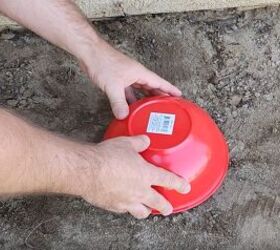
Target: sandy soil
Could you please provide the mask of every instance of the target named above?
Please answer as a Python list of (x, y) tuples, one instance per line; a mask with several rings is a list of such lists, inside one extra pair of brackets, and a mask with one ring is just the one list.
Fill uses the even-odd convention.
[[(280, 42), (280, 20), (278, 7), (251, 11), (241, 12), (234, 10), (218, 12), (201, 12), (181, 14), (134, 17), (100, 22), (96, 24), (101, 33), (114, 45), (143, 63), (181, 88), (185, 96), (196, 102), (209, 111), (225, 134), (229, 142), (231, 153), (230, 170), (223, 186), (215, 195), (204, 204), (188, 212), (165, 218), (157, 216), (139, 222), (128, 215), (115, 215), (93, 207), (78, 199), (59, 197), (28, 197), (0, 202), (0, 249), (7, 249), (207, 249), (280, 249), (280, 170), (279, 166), (280, 152)], [(74, 59), (31, 33), (6, 31), (0, 35), (0, 104), (11, 108), (31, 120), (50, 130), (83, 140), (98, 142), (112, 116), (107, 100), (97, 89), (92, 88), (86, 77), (81, 73)]]

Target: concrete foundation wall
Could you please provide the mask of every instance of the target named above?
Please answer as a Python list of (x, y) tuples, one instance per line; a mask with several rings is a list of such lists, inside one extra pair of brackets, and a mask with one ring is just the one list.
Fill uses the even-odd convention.
[[(216, 9), (236, 7), (257, 7), (261, 6), (268, 5), (280, 4), (280, 0), (172, 0), (174, 1), (168, 0), (75, 0), (81, 8), (86, 14), (90, 18), (96, 19), (103, 18), (118, 16), (133, 15), (153, 13), (159, 13), (178, 12), (195, 10), (212, 9)], [(6, 18), (0, 17), (0, 26), (4, 26), (15, 25), (11, 21)]]
[(119, 1), (113, 0), (77, 0), (77, 1), (88, 16), (92, 18), (96, 18), (116, 16), (127, 15), (133, 15), (151, 13), (181, 12), (184, 11), (196, 10), (209, 9), (215, 9), (235, 7), (255, 7), (273, 4), (279, 4), (280, 0), (123, 0)]

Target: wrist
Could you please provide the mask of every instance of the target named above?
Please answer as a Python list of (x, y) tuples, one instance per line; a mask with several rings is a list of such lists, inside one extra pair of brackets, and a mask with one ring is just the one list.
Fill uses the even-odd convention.
[(104, 43), (106, 43), (90, 25), (85, 29), (84, 29), (80, 35), (76, 35), (75, 37), (76, 41), (70, 41), (70, 45), (68, 50), (80, 61), (85, 63), (89, 61), (89, 59), (95, 56), (100, 50)]
[[(89, 177), (93, 182), (97, 164), (95, 162), (95, 147), (91, 145), (79, 143), (50, 133), (46, 133), (41, 139), (41, 147), (39, 155), (41, 155), (41, 161), (40, 163), (43, 169), (45, 169), (46, 174), (45, 193), (57, 193), (78, 196), (82, 196), (85, 191), (84, 186)], [(88, 174), (92, 175), (90, 178)]]
[(114, 72), (116, 66), (115, 63), (122, 64), (123, 55), (115, 49), (108, 43), (100, 37), (88, 46), (84, 46), (83, 50), (84, 52), (80, 58), (78, 58), (82, 70), (88, 75), (89, 79), (103, 91), (106, 92), (106, 85), (105, 87), (106, 82), (111, 82), (109, 79), (112, 72)]
[(39, 130), (41, 129), (36, 129), (33, 135), (31, 144), (30, 153), (32, 155), (31, 160), (29, 163), (29, 175), (30, 183), (32, 183), (32, 193), (61, 193), (65, 189), (67, 178), (66, 172), (61, 166), (61, 160), (63, 149), (59, 147), (60, 139), (54, 135), (45, 131)]

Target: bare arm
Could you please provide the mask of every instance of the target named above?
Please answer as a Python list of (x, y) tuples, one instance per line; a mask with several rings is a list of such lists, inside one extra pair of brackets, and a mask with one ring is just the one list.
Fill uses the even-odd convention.
[[(12, 196), (21, 194), (32, 193), (53, 192), (62, 191), (62, 187), (58, 187), (58, 185), (62, 185), (62, 181), (56, 181), (63, 173), (57, 168), (54, 166), (59, 163), (55, 159), (55, 153), (50, 151), (49, 141), (59, 140), (49, 133), (32, 126), (9, 112), (0, 109), (0, 196)], [(54, 161), (53, 167), (48, 161), (52, 162), (51, 157)], [(45, 150), (49, 147), (47, 152)], [(43, 154), (44, 151), (47, 154)]]
[(89, 51), (87, 51), (97, 46), (100, 39), (92, 27), (74, 3), (69, 0), (50, 0), (46, 1), (28, 0), (0, 0), (0, 11), (5, 15), (16, 21), (20, 24), (36, 33), (56, 45), (74, 55), (80, 59), (84, 58)]
[[(115, 212), (129, 212), (137, 218), (143, 218), (148, 216), (153, 207), (165, 215), (172, 213), (172, 206), (150, 186), (162, 186), (185, 193), (190, 191), (189, 184), (184, 180), (164, 170), (151, 165), (143, 160), (138, 153), (146, 149), (149, 145), (149, 139), (143, 136), (119, 138), (107, 141), (97, 145), (91, 145), (71, 141), (35, 127), (0, 109), (0, 196), (40, 192), (70, 194), (80, 196), (95, 205)], [(109, 97), (113, 111), (116, 117), (121, 119), (128, 115), (128, 109), (126, 98), (134, 99), (129, 86), (146, 89), (153, 92), (180, 95), (179, 90), (140, 64), (117, 51), (101, 39), (73, 3), (69, 0), (50, 0), (46, 1), (36, 0), (0, 0), (0, 11), (62, 48), (76, 56), (93, 82), (99, 86)]]
[(30, 0), (0, 0), (0, 11), (58, 46), (66, 50), (77, 57), (82, 67), (87, 73), (93, 83), (97, 84), (107, 95), (110, 101), (113, 112), (117, 118), (122, 119), (128, 115), (128, 107), (126, 98), (130, 101), (134, 101), (135, 97), (132, 92), (133, 87), (143, 89), (153, 94), (168, 94), (178, 96), (182, 93), (175, 87), (137, 62), (129, 58), (116, 50), (98, 36), (96, 32), (79, 10), (71, 0), (50, 0), (46, 1)]
[(97, 145), (76, 142), (35, 127), (10, 113), (0, 109), (0, 197), (39, 193), (59, 193), (80, 196), (96, 206), (117, 212), (129, 212), (137, 218), (147, 217), (150, 213), (150, 208), (154, 208), (166, 215), (172, 212), (172, 207), (162, 196), (152, 189), (151, 185), (163, 186), (184, 193), (189, 192), (190, 188), (188, 183), (175, 175), (146, 163), (137, 153), (146, 149), (150, 143), (146, 136), (126, 137), (110, 140)]

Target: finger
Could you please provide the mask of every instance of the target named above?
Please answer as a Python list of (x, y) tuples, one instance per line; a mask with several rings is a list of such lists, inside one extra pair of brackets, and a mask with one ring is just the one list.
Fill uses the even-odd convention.
[(123, 119), (127, 117), (129, 113), (129, 108), (126, 99), (125, 95), (125, 91), (123, 88), (117, 87), (113, 87), (115, 86), (119, 86), (119, 85), (109, 86), (109, 87), (105, 89), (105, 93), (106, 93), (108, 97), (114, 114), (117, 119)]
[(153, 170), (153, 185), (159, 186), (178, 191), (180, 193), (186, 194), (190, 192), (191, 188), (190, 184), (183, 178), (176, 175), (168, 171), (161, 168), (156, 167), (156, 169), (152, 164)]
[(144, 219), (148, 217), (151, 213), (151, 209), (150, 209), (145, 206), (141, 204), (137, 204), (139, 205), (132, 205), (129, 209), (128, 207), (128, 212), (133, 216), (138, 219)]
[(182, 92), (176, 87), (172, 85), (172, 84), (160, 77), (156, 74), (148, 70), (144, 73), (147, 73), (143, 76), (146, 77), (142, 80), (138, 81), (138, 83), (147, 85), (148, 86), (155, 89), (158, 89), (166, 93), (168, 93), (174, 96), (181, 96), (182, 94)]
[(148, 136), (144, 135), (138, 135), (140, 136), (127, 137), (127, 141), (128, 139), (134, 149), (138, 152), (142, 152), (148, 148), (150, 144), (150, 140)]
[(150, 196), (145, 200), (144, 204), (149, 207), (158, 211), (163, 215), (165, 216), (169, 215), (173, 212), (173, 208), (171, 204), (160, 194), (155, 190), (152, 187), (151, 189)]
[(135, 95), (134, 91), (132, 87), (127, 87), (125, 90), (126, 99), (127, 99), (129, 104), (134, 102), (138, 100), (137, 99)]

